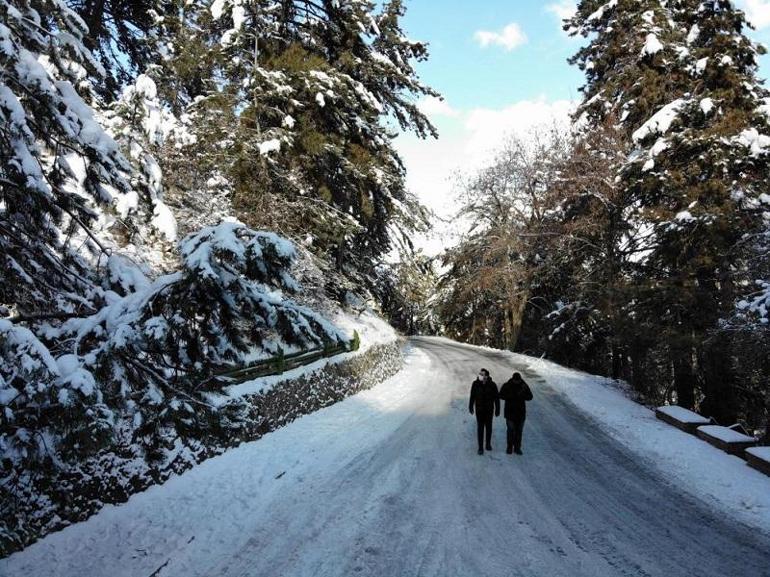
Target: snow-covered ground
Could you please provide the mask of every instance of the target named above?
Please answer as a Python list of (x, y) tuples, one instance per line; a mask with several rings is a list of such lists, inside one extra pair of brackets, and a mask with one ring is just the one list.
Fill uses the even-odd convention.
[(362, 312), (358, 313), (340, 310), (330, 319), (334, 325), (352, 335), (354, 331), (358, 332), (361, 339), (361, 344), (360, 351), (364, 351), (375, 345), (390, 342), (397, 339), (398, 335), (392, 326), (370, 309), (367, 309)]
[(217, 403), (221, 403), (228, 399), (245, 395), (262, 393), (266, 392), (276, 384), (283, 381), (295, 379), (315, 372), (330, 364), (335, 364), (348, 360), (365, 352), (375, 346), (390, 343), (398, 339), (399, 335), (392, 327), (372, 310), (367, 309), (360, 313), (338, 309), (330, 319), (334, 326), (340, 329), (352, 339), (354, 332), (358, 332), (360, 339), (360, 345), (359, 350), (320, 359), (314, 362), (285, 372), (279, 375), (272, 375), (251, 380), (228, 387), (226, 391), (227, 395), (212, 395), (210, 401)]
[[(244, 444), (118, 506), (109, 506), (87, 521), (54, 534), (0, 562), (3, 577), (124, 577), (400, 575), (515, 575), (589, 577), (640, 575), (693, 577), (770, 574), (770, 530), (769, 522), (770, 479), (705, 443), (655, 419), (652, 412), (634, 403), (602, 380), (536, 359), (460, 345), (440, 339), (413, 339), (404, 370), (382, 384), (294, 422), (256, 442)], [(524, 457), (504, 455), (504, 422), (496, 419), (492, 451), (479, 458), (475, 451), (475, 421), (467, 412), (468, 385), (482, 365), (501, 383), (516, 369), (528, 376), (535, 396), (524, 432)]]
[[(517, 362), (525, 363), (538, 373), (553, 387), (562, 393), (582, 411), (589, 415), (611, 436), (649, 462), (678, 486), (721, 509), (724, 513), (770, 533), (770, 478), (747, 466), (742, 459), (728, 454), (691, 435), (677, 429), (657, 419), (653, 411), (631, 400), (615, 387), (611, 380), (567, 369), (548, 361), (510, 354)], [(745, 440), (741, 434), (739, 440)]]

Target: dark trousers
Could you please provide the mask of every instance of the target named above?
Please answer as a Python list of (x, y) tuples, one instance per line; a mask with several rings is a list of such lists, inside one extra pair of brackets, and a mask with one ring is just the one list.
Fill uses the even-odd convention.
[(525, 420), (524, 416), (511, 419), (506, 419), (507, 431), (507, 444), (509, 449), (521, 450), (523, 429)]
[(490, 446), (491, 444), (493, 413), (492, 411), (487, 412), (476, 410), (477, 428), (477, 436), (479, 449), (484, 449), (483, 441), (486, 440), (486, 445)]

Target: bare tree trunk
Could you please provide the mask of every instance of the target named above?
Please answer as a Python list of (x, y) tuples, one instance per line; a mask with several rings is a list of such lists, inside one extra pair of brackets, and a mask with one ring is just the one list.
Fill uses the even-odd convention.
[(515, 350), (515, 348), (522, 330), (523, 318), (529, 294), (528, 290), (519, 293), (511, 305), (510, 312), (511, 333), (509, 347), (506, 347), (511, 351)]

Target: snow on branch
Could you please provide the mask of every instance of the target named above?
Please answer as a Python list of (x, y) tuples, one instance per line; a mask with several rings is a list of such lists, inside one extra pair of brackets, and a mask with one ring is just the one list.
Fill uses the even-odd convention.
[(177, 382), (186, 383), (194, 375), (207, 375), (217, 369), (237, 366), (245, 361), (272, 356), (280, 350), (310, 348), (345, 342), (345, 335), (316, 313), (288, 299), (286, 294), (298, 291), (299, 287), (289, 272), (296, 253), (291, 243), (272, 233), (254, 231), (237, 222), (225, 222), (190, 235), (180, 242), (182, 269), (142, 287), (131, 270), (129, 279), (116, 279), (120, 286), (140, 286), (139, 290), (116, 300), (88, 319), (70, 319), (61, 328), (61, 337), (71, 339), (73, 351), (98, 370), (104, 381), (124, 385), (148, 382), (157, 387), (156, 398), (164, 397), (163, 389)]
[[(107, 289), (105, 303), (94, 315), (68, 319), (56, 326), (46, 325), (34, 332), (8, 320), (0, 320), (0, 409), (3, 419), (0, 431), (0, 458), (41, 460), (47, 454), (55, 463), (64, 447), (86, 451), (108, 442), (115, 414), (141, 427), (195, 427), (200, 420), (216, 418), (217, 409), (208, 404), (201, 382), (210, 390), (217, 385), (207, 377), (219, 371), (280, 353), (347, 343), (346, 335), (317, 313), (287, 297), (300, 289), (289, 271), (296, 256), (293, 244), (273, 233), (255, 231), (238, 222), (224, 222), (187, 236), (180, 244), (182, 267), (151, 282), (128, 259), (113, 255), (107, 264), (110, 285), (125, 295)], [(73, 442), (73, 436), (87, 439)]]

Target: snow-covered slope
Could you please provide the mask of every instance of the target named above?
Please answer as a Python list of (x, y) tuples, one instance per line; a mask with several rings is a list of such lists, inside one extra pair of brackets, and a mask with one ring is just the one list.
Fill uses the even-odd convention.
[(216, 397), (212, 398), (215, 402), (220, 403), (226, 400), (241, 396), (266, 392), (278, 383), (311, 374), (331, 364), (337, 364), (353, 358), (364, 353), (373, 347), (394, 342), (399, 338), (398, 333), (374, 311), (370, 309), (359, 312), (337, 308), (329, 318), (334, 325), (350, 338), (354, 333), (358, 333), (360, 340), (360, 346), (358, 350), (340, 354), (333, 357), (323, 358), (310, 364), (287, 371), (279, 375), (272, 375), (251, 380), (228, 387), (226, 391), (227, 397)]
[(770, 532), (770, 478), (748, 467), (742, 459), (728, 454), (695, 437), (656, 419), (654, 411), (629, 399), (614, 381), (568, 369), (544, 360), (510, 354), (516, 362), (526, 364), (544, 378), (546, 382), (564, 395), (612, 437), (651, 464), (674, 483), (719, 508), (726, 514), (764, 530)]

